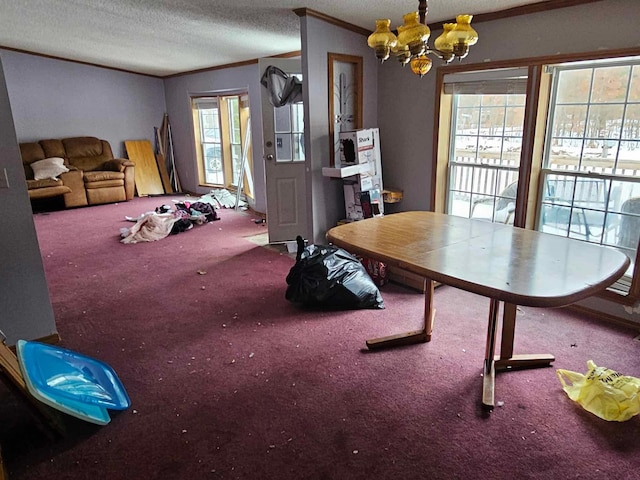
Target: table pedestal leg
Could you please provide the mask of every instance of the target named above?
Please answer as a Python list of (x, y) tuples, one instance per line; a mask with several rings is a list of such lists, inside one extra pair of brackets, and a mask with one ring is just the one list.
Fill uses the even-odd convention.
[(490, 409), (494, 407), (495, 372), (526, 368), (548, 367), (556, 358), (550, 354), (537, 354), (513, 355), (513, 350), (517, 305), (508, 303), (504, 304), (503, 320), (502, 325), (500, 354), (497, 358), (494, 353), (498, 311), (500, 302), (491, 298), (487, 338), (487, 345), (483, 369), (483, 392), (482, 401), (483, 407)]
[(419, 330), (412, 331), (374, 339), (367, 340), (366, 344), (369, 349), (378, 349), (427, 342), (431, 340), (433, 326), (435, 313), (433, 306), (434, 282), (430, 279), (425, 279), (424, 288), (425, 303), (424, 314), (424, 320), (423, 327)]
[(556, 358), (550, 354), (537, 354), (513, 355), (514, 334), (515, 329), (517, 305), (505, 303), (504, 307), (502, 335), (500, 354), (495, 363), (496, 369), (501, 370), (505, 370), (523, 368), (548, 367)]
[(483, 369), (483, 384), (482, 403), (484, 407), (493, 408), (494, 404), (495, 370), (494, 357), (496, 338), (498, 312), (499, 310), (499, 301), (491, 298), (485, 354)]

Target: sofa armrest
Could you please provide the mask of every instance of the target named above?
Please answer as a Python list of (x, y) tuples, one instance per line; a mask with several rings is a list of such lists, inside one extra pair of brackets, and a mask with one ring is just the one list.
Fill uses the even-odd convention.
[(104, 170), (111, 171), (124, 172), (127, 167), (132, 167), (136, 164), (130, 160), (126, 159), (117, 158), (106, 161), (103, 165)]
[(121, 167), (125, 177), (124, 182), (126, 200), (130, 200), (134, 197), (135, 193), (135, 162), (128, 159), (115, 159), (111, 161), (117, 161)]
[(128, 159), (118, 158), (114, 158), (103, 163), (101, 167), (103, 170), (110, 171), (120, 172), (124, 174), (124, 187), (126, 200), (131, 200), (135, 194), (135, 163)]
[(60, 179), (62, 180), (63, 184), (71, 189), (71, 192), (64, 194), (64, 199), (65, 207), (75, 207), (88, 205), (84, 183), (84, 179), (83, 178), (84, 172), (73, 167), (70, 167), (70, 171), (60, 175)]

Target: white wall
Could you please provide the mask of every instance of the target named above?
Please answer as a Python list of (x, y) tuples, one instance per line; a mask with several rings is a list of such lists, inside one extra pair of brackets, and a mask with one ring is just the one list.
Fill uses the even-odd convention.
[(165, 110), (163, 81), (159, 78), (135, 74), (0, 49), (0, 57), (4, 63), (6, 83), (13, 112), (15, 128), (19, 143), (51, 138), (60, 138), (76, 136), (93, 136), (110, 141), (115, 156), (125, 156), (124, 140), (149, 139), (154, 146), (154, 126), (160, 127)]
[(164, 80), (166, 103), (171, 126), (178, 173), (183, 190), (201, 194), (207, 194), (211, 189), (199, 186), (190, 96), (201, 94), (243, 90), (248, 92), (251, 116), (251, 124), (255, 195), (252, 207), (259, 212), (266, 212), (266, 195), (265, 190), (261, 109), (260, 74), (257, 63), (248, 65), (222, 69), (216, 69), (193, 74), (172, 77)]
[[(474, 24), (480, 39), (463, 62), (470, 64), (502, 60), (635, 47), (640, 47), (639, 6), (638, 0), (606, 0), (603, 1), (511, 18)], [(434, 122), (435, 76), (433, 71), (420, 80), (409, 71), (390, 62), (379, 67), (379, 121), (385, 185), (404, 189), (404, 201), (391, 207), (389, 211), (410, 210), (427, 210), (433, 208), (430, 204), (432, 171), (435, 160), (432, 155), (432, 145)], [(640, 322), (640, 310), (637, 305), (635, 313), (619, 305), (598, 299), (589, 299), (588, 306), (630, 321)], [(432, 35), (435, 39), (440, 32), (434, 31)]]
[[(18, 339), (31, 340), (49, 336), (57, 332), (40, 252), (27, 191), (26, 183), (12, 116), (1, 59), (0, 62), (0, 178), (0, 202), (3, 208), (3, 213), (0, 218), (0, 328), (6, 336), (8, 345), (14, 345)], [(8, 181), (8, 189), (4, 180), (5, 176)]]
[[(366, 37), (310, 16), (301, 17), (301, 23), (303, 74), (307, 84), (305, 92), (305, 145), (311, 145), (307, 150), (309, 172), (307, 186), (311, 210), (313, 214), (313, 235), (315, 243), (326, 243), (326, 231), (337, 224), (335, 223), (345, 216), (343, 187), (341, 181), (322, 176), (322, 168), (330, 165), (330, 150), (328, 108), (329, 104), (328, 87), (328, 53), (338, 53), (363, 57), (363, 128), (378, 127), (378, 93), (377, 60), (366, 43)], [(383, 166), (383, 178), (386, 183), (386, 173)]]

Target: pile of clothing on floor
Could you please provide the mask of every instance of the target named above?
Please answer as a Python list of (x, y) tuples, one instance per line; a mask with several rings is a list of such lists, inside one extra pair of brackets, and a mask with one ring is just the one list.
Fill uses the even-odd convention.
[(126, 216), (125, 220), (136, 222), (131, 228), (124, 228), (120, 229), (121, 242), (126, 244), (156, 241), (171, 235), (176, 234), (190, 230), (195, 225), (199, 225), (220, 219), (213, 204), (201, 199), (193, 203), (187, 201), (183, 202), (176, 202), (173, 207), (165, 204), (158, 207), (153, 211), (147, 212), (135, 218)]

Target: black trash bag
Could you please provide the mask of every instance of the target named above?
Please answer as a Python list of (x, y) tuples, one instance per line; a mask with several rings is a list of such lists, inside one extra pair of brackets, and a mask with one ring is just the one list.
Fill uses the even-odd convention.
[(303, 239), (299, 235), (296, 240), (298, 244), (296, 263), (291, 269), (286, 279), (288, 286), (286, 291), (285, 298), (295, 304), (306, 307), (329, 309), (356, 309), (373, 308), (384, 309), (384, 303), (378, 288), (373, 282), (366, 270), (359, 260), (344, 250), (334, 246), (310, 245), (305, 247)]

